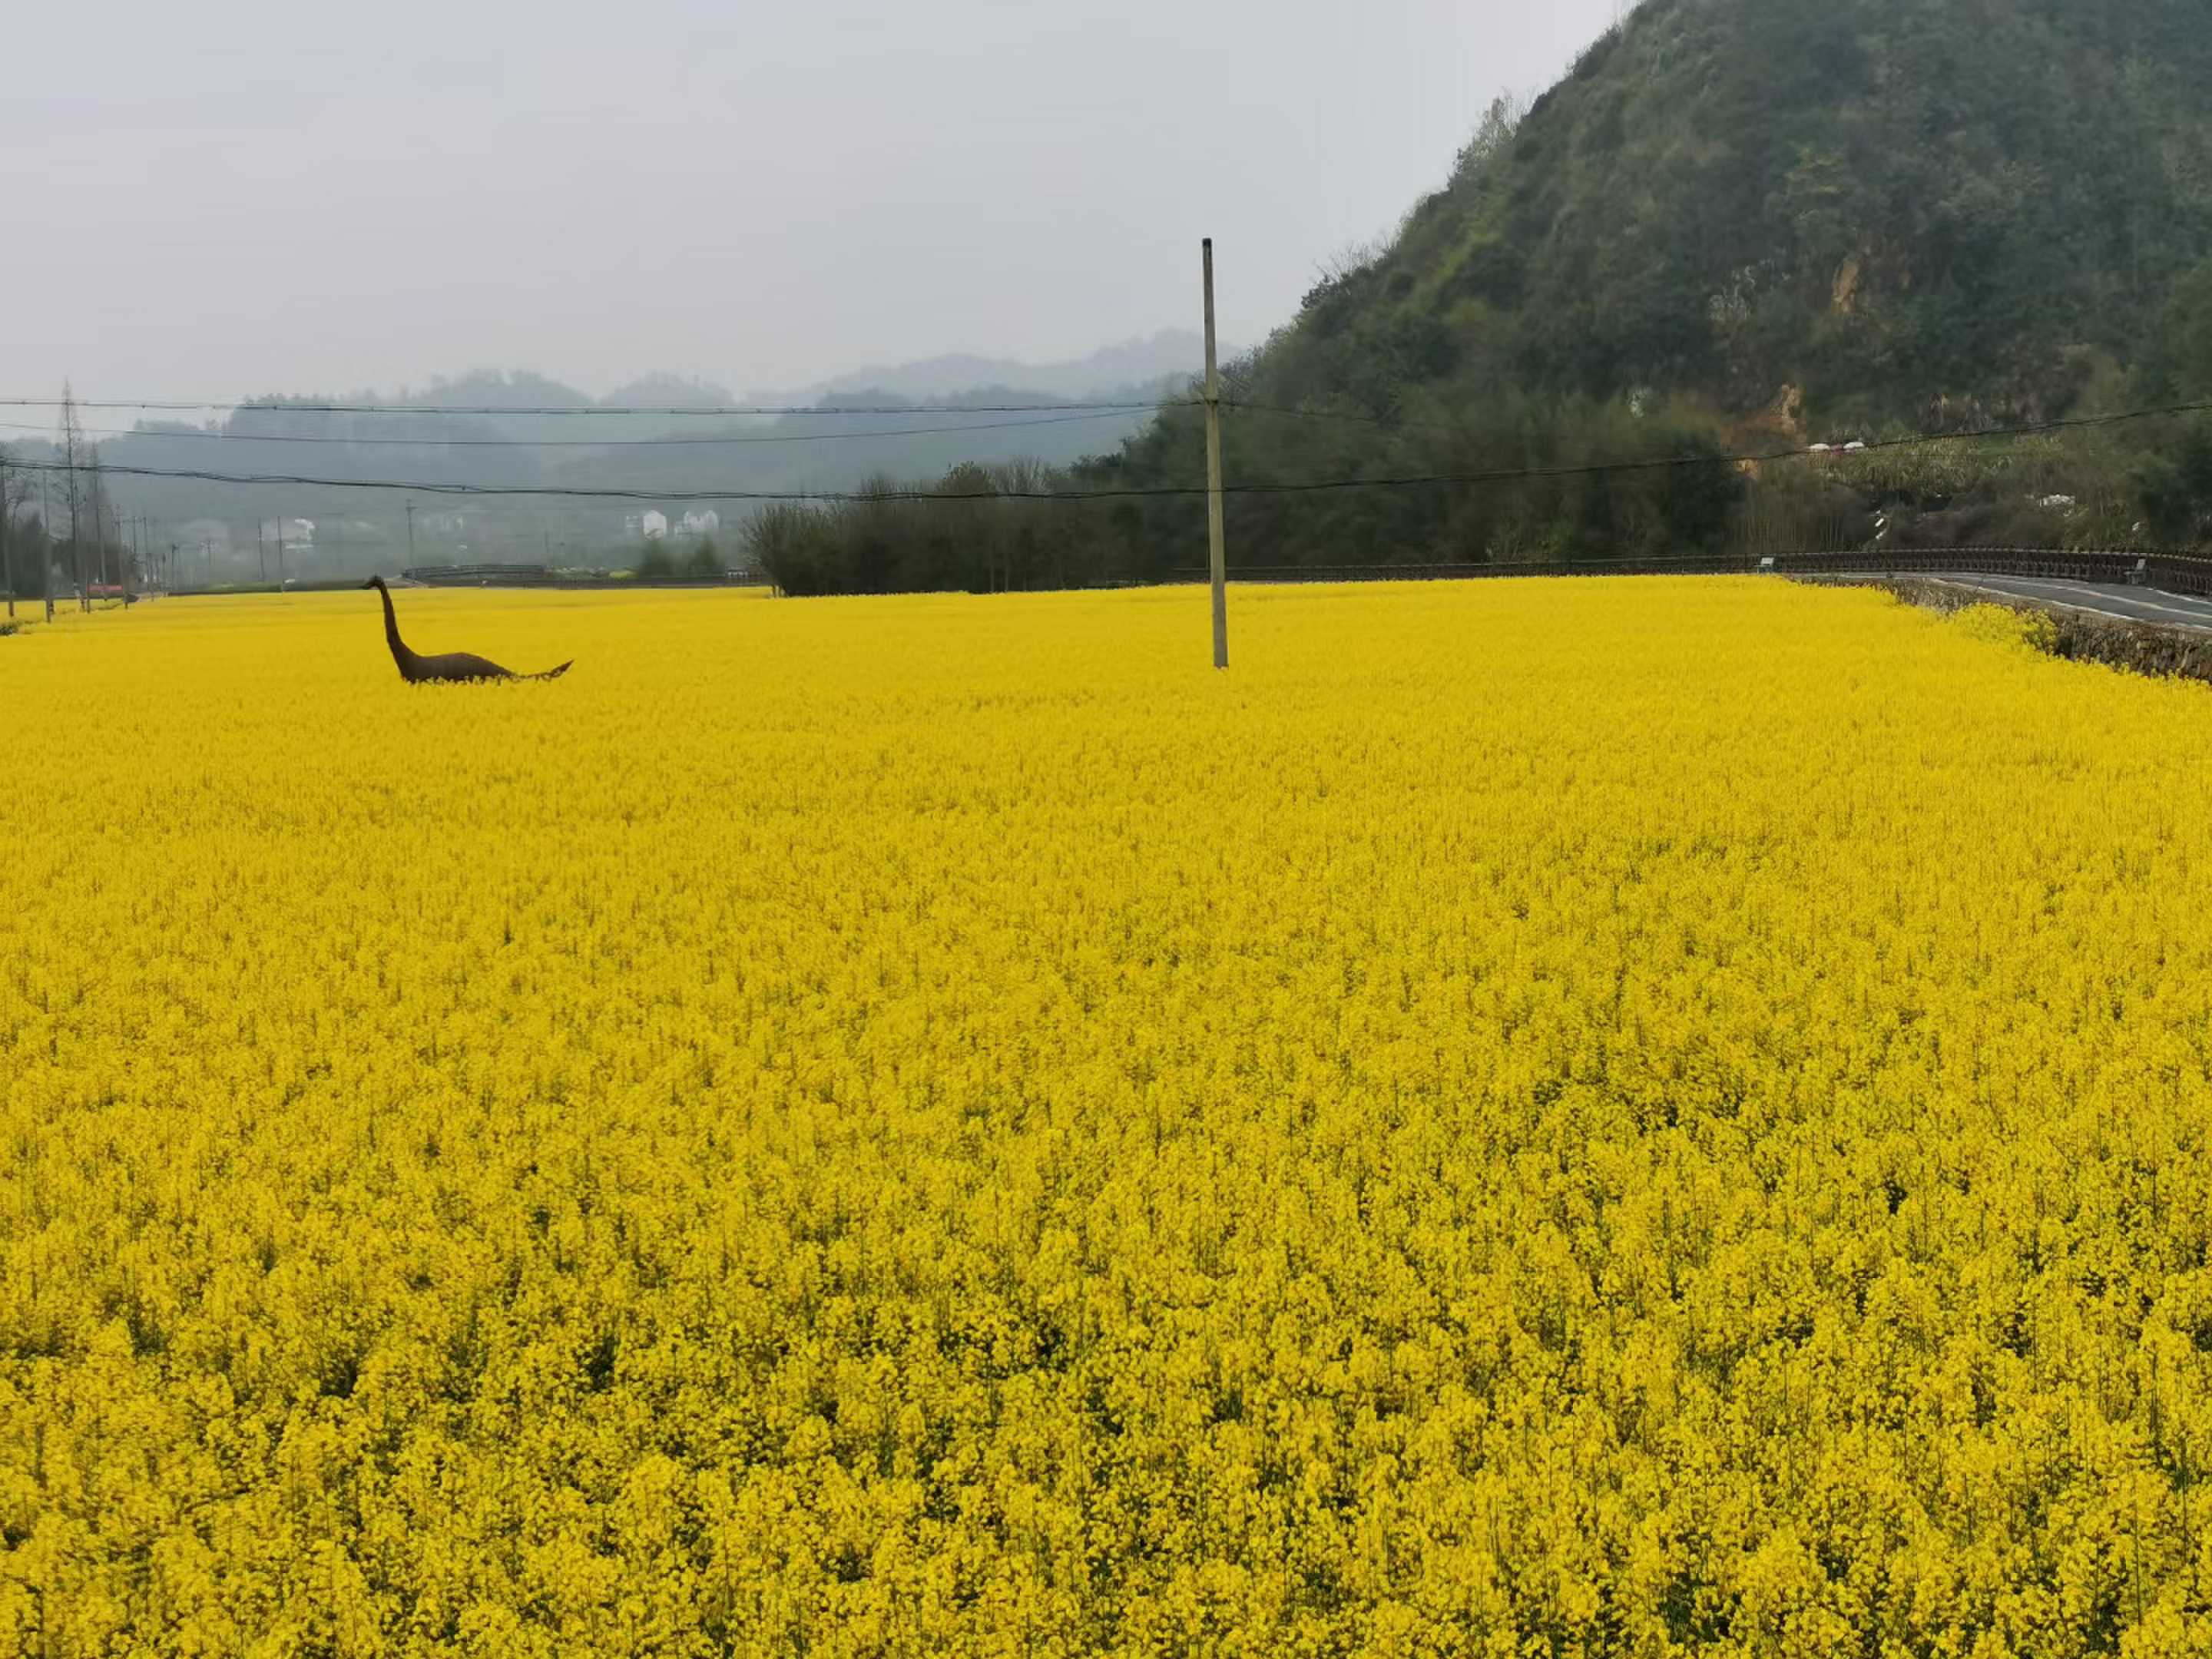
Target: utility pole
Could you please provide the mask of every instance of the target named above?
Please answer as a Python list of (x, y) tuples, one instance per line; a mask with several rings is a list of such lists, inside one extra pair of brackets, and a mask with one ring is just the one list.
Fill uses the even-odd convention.
[(1228, 637), (1225, 596), (1225, 562), (1222, 464), (1220, 443), (1218, 370), (1217, 362), (1212, 246), (1210, 236), (1202, 243), (1206, 383), (1204, 395), (1206, 428), (1213, 666), (1221, 671), (1228, 666)]
[(265, 586), (267, 580), (267, 554), (265, 532), (262, 522), (257, 516), (257, 551), (260, 584)]
[(72, 574), (76, 586), (80, 611), (90, 611), (89, 580), (83, 555), (82, 520), (82, 490), (79, 477), (79, 448), (83, 440), (77, 422), (71, 386), (65, 380), (60, 434), (64, 469), (66, 501), (69, 510)]
[(7, 615), (12, 620), (15, 613), (15, 592), (12, 558), (15, 509), (8, 485), (8, 470), (3, 458), (0, 459), (0, 583), (4, 583), (7, 592)]
[(54, 621), (54, 603), (52, 591), (52, 528), (48, 503), (46, 484), (49, 473), (43, 471), (40, 475), (40, 520), (41, 531), (40, 556), (41, 561), (40, 591), (44, 604), (45, 619), (49, 625)]
[(416, 566), (416, 546), (414, 524), (414, 507), (411, 499), (405, 503), (408, 544), (408, 565), (410, 569)]
[[(90, 488), (94, 549), (94, 570), (99, 586), (108, 587), (108, 551), (103, 520), (104, 487), (97, 444), (89, 447), (88, 471), (91, 481)], [(88, 586), (86, 608), (91, 609), (90, 589)]]

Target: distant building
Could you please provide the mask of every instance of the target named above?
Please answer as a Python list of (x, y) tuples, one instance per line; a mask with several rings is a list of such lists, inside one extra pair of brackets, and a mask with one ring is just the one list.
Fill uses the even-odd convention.
[(719, 532), (721, 526), (719, 513), (712, 508), (701, 511), (686, 511), (678, 525), (678, 533), (687, 538), (700, 538), (709, 537)]
[(670, 525), (665, 515), (656, 510), (647, 510), (641, 514), (629, 515), (625, 522), (627, 534), (631, 539), (658, 540), (666, 538)]

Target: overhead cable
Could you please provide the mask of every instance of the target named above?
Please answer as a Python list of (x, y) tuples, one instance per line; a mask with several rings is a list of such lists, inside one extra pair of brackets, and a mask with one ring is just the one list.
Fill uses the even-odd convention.
[[(168, 469), (101, 463), (106, 474), (237, 484), (392, 490), (459, 496), (630, 500), (648, 501), (857, 502), (1017, 500), (1061, 502), (1201, 496), (1206, 485), (1137, 486), (1083, 490), (896, 489), (884, 490), (801, 491), (518, 484), (343, 478), (287, 474), (240, 474), (199, 469)], [(1238, 483), (1224, 486), (1224, 495), (1292, 495), (1358, 489), (1449, 486), (1657, 471), (1692, 466), (1747, 465), (1826, 457), (1829, 459), (1916, 446), (2023, 436), (2212, 410), (2212, 402), (2195, 402), (2093, 416), (1882, 440), (1844, 447), (1801, 445), (1759, 452), (1679, 454), (1632, 459), (1486, 469), (1471, 471)], [(64, 462), (15, 461), (9, 464), (25, 471), (58, 472), (72, 471)]]
[(163, 412), (229, 411), (235, 414), (290, 414), (313, 413), (393, 416), (678, 416), (682, 417), (903, 416), (1142, 410), (1164, 406), (1196, 405), (1198, 399), (1133, 399), (953, 405), (921, 403), (866, 405), (837, 404), (784, 406), (609, 405), (592, 404), (524, 406), (422, 404), (301, 401), (112, 399), (0, 397), (0, 407), (137, 410)]
[[(964, 434), (1095, 422), (1148, 410), (1151, 405), (1078, 414), (916, 428), (870, 428), (817, 433), (717, 434), (635, 439), (508, 439), (420, 437), (360, 437), (336, 434), (258, 434), (204, 428), (169, 429), (84, 428), (83, 435), (115, 439), (213, 441), (237, 443), (282, 443), (404, 447), (577, 448), (581, 449), (737, 445), (856, 441), (881, 438)], [(37, 434), (47, 429), (21, 422), (0, 422), (9, 430)]]

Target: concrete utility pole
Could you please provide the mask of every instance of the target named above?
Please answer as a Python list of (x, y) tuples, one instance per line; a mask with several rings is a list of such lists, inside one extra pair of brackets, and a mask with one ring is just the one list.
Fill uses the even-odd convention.
[(1206, 450), (1213, 666), (1219, 671), (1228, 666), (1228, 638), (1225, 597), (1225, 556), (1219, 414), (1219, 390), (1216, 345), (1212, 244), (1209, 236), (1202, 243), (1206, 383), (1204, 395)]
[(12, 620), (15, 613), (15, 593), (13, 562), (14, 504), (9, 494), (7, 469), (4, 462), (0, 462), (0, 583), (5, 583), (7, 615)]
[(416, 546), (414, 524), (414, 507), (411, 500), (405, 503), (408, 544), (408, 565), (410, 569), (416, 567)]
[(111, 585), (108, 580), (108, 550), (102, 514), (104, 488), (98, 465), (97, 450), (95, 446), (93, 451), (92, 484), (93, 532), (95, 548), (94, 568), (96, 580), (100, 587), (105, 588)]
[(53, 537), (46, 489), (47, 473), (41, 471), (40, 477), (41, 571), (40, 575), (40, 591), (44, 604), (45, 619), (49, 625), (54, 621), (55, 608), (52, 589)]

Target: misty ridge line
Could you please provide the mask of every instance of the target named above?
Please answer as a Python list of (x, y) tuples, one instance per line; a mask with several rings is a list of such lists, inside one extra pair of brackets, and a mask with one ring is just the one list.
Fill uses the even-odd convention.
[[(1036, 419), (956, 423), (918, 428), (877, 428), (827, 433), (714, 434), (635, 439), (535, 439), (353, 436), (337, 434), (258, 434), (194, 428), (82, 428), (82, 435), (103, 438), (230, 442), (242, 444), (282, 443), (408, 447), (572, 448), (590, 449), (818, 442), (1012, 430), (1088, 422), (1163, 407), (1194, 406), (1187, 401), (1161, 404), (1101, 405), (1089, 413), (1054, 415)], [(7, 430), (43, 435), (46, 427), (5, 422)], [(888, 410), (837, 410), (836, 414), (888, 415)], [(830, 411), (792, 410), (783, 413), (819, 415)], [(661, 412), (637, 410), (595, 410), (605, 414)], [(417, 410), (422, 413), (459, 413), (453, 410)]]
[(1194, 331), (1170, 329), (1099, 349), (1079, 359), (1042, 363), (971, 354), (951, 354), (904, 363), (872, 366), (809, 385), (801, 390), (739, 396), (720, 384), (662, 373), (647, 374), (600, 398), (529, 370), (480, 370), (451, 380), (438, 378), (419, 393), (403, 388), (388, 397), (369, 389), (339, 397), (270, 393), (231, 398), (0, 396), (0, 406), (58, 410), (66, 400), (80, 409), (306, 413), (463, 415), (489, 416), (833, 416), (869, 415), (1001, 414), (1145, 410), (1176, 400), (1178, 388), (1195, 382), (1202, 369), (1203, 341)]
[[(951, 404), (755, 405), (719, 407), (615, 405), (441, 405), (343, 403), (138, 399), (104, 399), (0, 396), (0, 407), (60, 409), (66, 404), (79, 409), (142, 410), (171, 412), (228, 410), (234, 415), (325, 413), (390, 416), (855, 416), (1037, 413), (1060, 411), (1134, 412), (1162, 406), (1196, 406), (1198, 398), (1007, 404)], [(120, 435), (193, 435), (184, 432), (130, 432)], [(977, 429), (954, 426), (927, 428), (929, 432)], [(238, 435), (210, 432), (203, 435)]]

